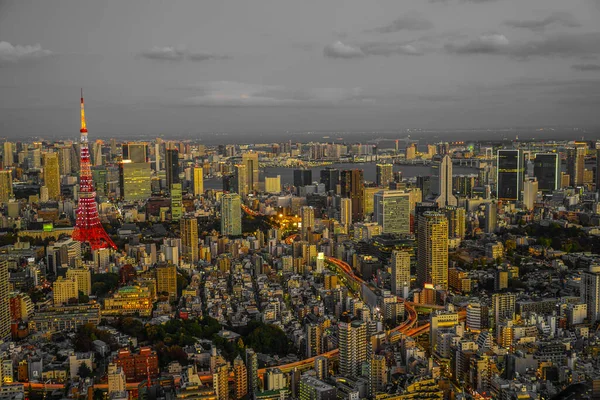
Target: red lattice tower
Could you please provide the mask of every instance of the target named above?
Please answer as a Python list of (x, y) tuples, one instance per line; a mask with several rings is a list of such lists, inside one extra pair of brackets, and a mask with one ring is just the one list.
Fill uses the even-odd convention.
[(91, 163), (84, 109), (84, 105), (83, 92), (81, 92), (81, 127), (80, 131), (81, 135), (80, 164), (80, 180), (79, 201), (78, 203), (76, 225), (72, 235), (73, 239), (80, 242), (88, 242), (93, 250), (112, 247), (116, 250), (116, 246), (106, 232), (101, 224), (98, 213), (96, 201), (96, 194), (94, 189), (91, 171)]

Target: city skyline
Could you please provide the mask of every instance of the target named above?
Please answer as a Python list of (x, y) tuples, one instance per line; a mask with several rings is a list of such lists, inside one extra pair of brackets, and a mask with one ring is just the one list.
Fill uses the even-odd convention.
[(172, 134), (191, 137), (206, 132), (251, 132), (353, 130), (399, 130), (409, 128), (442, 129), (529, 126), (552, 126), (597, 127), (596, 112), (600, 90), (599, 33), (594, 25), (600, 11), (596, 0), (557, 1), (535, 0), (524, 3), (516, 0), (474, 1), (464, 0), (361, 3), (294, 3), (180, 2), (169, 5), (130, 3), (64, 1), (57, 5), (33, 1), (6, 1), (0, 4), (0, 84), (0, 108), (2, 136), (38, 135), (55, 136), (76, 132), (78, 120), (73, 110), (74, 93), (84, 86), (92, 110), (88, 118), (95, 137)]

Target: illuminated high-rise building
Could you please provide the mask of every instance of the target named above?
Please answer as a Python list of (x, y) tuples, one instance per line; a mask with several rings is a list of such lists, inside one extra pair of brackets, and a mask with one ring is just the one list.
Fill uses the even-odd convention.
[(119, 176), (120, 180), (121, 196), (123, 200), (128, 201), (147, 200), (151, 195), (151, 182), (150, 178), (151, 172), (151, 168), (150, 163), (136, 163), (129, 160), (123, 160), (119, 165)]
[(213, 387), (216, 394), (216, 400), (229, 400), (229, 369), (226, 364), (222, 365), (218, 366), (216, 370), (213, 374)]
[(102, 149), (104, 144), (102, 140), (98, 140), (93, 144), (92, 149), (92, 155), (93, 165), (95, 166), (99, 166), (104, 164), (104, 157), (102, 151)]
[(238, 355), (233, 363), (234, 383), (234, 399), (239, 400), (245, 398), (248, 393), (248, 380), (247, 369), (243, 361), (239, 355)]
[(12, 177), (12, 171), (3, 170), (5, 171), (0, 171), (0, 204), (8, 203), (9, 199), (13, 196)]
[(82, 293), (85, 295), (91, 295), (91, 272), (89, 268), (85, 267), (80, 267), (76, 268), (70, 267), (67, 270), (66, 275), (67, 279), (75, 280), (77, 284), (77, 291)]
[(281, 192), (281, 179), (280, 175), (275, 176), (277, 177), (265, 177), (265, 191), (266, 193), (277, 194)]
[(242, 154), (242, 164), (246, 166), (247, 177), (246, 181), (248, 186), (249, 191), (259, 191), (259, 167), (258, 154), (254, 152), (247, 152)]
[(78, 299), (78, 287), (77, 282), (75, 278), (69, 278), (65, 279), (60, 277), (52, 284), (53, 294), (53, 300), (55, 305), (59, 305), (67, 303), (71, 299), (73, 298)]
[(394, 180), (393, 175), (393, 164), (377, 164), (376, 169), (376, 182), (377, 186), (382, 187), (387, 187), (389, 183)]
[(130, 160), (134, 163), (145, 163), (148, 161), (147, 156), (148, 147), (146, 143), (138, 142), (131, 142), (123, 144), (122, 148), (123, 156), (123, 160)]
[(60, 173), (59, 162), (57, 153), (44, 153), (44, 184), (48, 189), (48, 195), (49, 199), (54, 200), (58, 200), (61, 194), (60, 181)]
[(374, 194), (374, 210), (375, 220), (382, 228), (382, 233), (399, 234), (410, 234), (410, 194), (400, 190), (382, 190)]
[(182, 183), (175, 183), (171, 185), (171, 221), (179, 221), (183, 214), (183, 208), (182, 187)]
[(587, 143), (580, 143), (576, 142), (574, 148), (567, 151), (567, 173), (570, 177), (571, 186), (575, 186), (574, 187), (583, 185), (584, 181), (585, 161), (585, 157), (587, 149)]
[(0, 340), (6, 340), (10, 338), (11, 326), (9, 288), (9, 269), (8, 260), (0, 260)]
[(509, 293), (496, 293), (492, 295), (492, 313), (494, 325), (494, 329), (497, 329), (500, 324), (506, 321), (511, 321), (515, 318), (516, 304), (516, 295)]
[(374, 398), (376, 394), (384, 392), (388, 381), (387, 377), (388, 375), (386, 358), (382, 355), (375, 355), (370, 359), (369, 370), (369, 382), (371, 397)]
[(587, 316), (590, 323), (594, 323), (600, 320), (600, 266), (596, 265), (591, 265), (588, 270), (583, 272), (581, 276), (580, 293), (581, 302), (587, 305)]
[(69, 175), (72, 171), (72, 166), (71, 161), (72, 159), (71, 154), (72, 146), (63, 146), (58, 149), (59, 163), (59, 169), (61, 175)]
[(241, 217), (241, 199), (239, 194), (224, 194), (221, 199), (221, 234), (225, 236), (229, 235), (233, 236), (242, 235)]
[(528, 210), (532, 210), (537, 197), (538, 189), (538, 180), (527, 180), (524, 182), (523, 195), (523, 206)]
[(308, 233), (314, 231), (314, 208), (310, 206), (303, 206), (300, 210), (301, 222), (302, 226), (301, 227), (302, 236), (305, 241), (308, 237)]
[(194, 196), (200, 196), (204, 194), (204, 175), (203, 177), (204, 172), (203, 168), (196, 165), (193, 169), (193, 184)]
[(320, 183), (324, 183), (326, 191), (336, 191), (336, 188), (339, 183), (340, 177), (340, 172), (338, 169), (327, 167), (320, 171)]
[(179, 151), (176, 149), (170, 148), (166, 150), (166, 180), (167, 190), (170, 191), (173, 184), (180, 183), (179, 172)]
[(441, 210), (439, 210), (445, 214), (448, 221), (448, 238), (459, 238), (464, 239), (466, 232), (466, 211), (463, 207), (448, 206)]
[(314, 367), (316, 374), (317, 379), (321, 380), (325, 380), (329, 377), (328, 364), (329, 364), (328, 359), (324, 356), (318, 356), (317, 358), (316, 356), (314, 363)]
[(410, 253), (403, 251), (393, 250), (390, 258), (391, 270), (391, 293), (406, 299), (410, 289), (411, 278), (410, 273), (410, 268), (411, 260)]
[(347, 229), (352, 225), (352, 200), (349, 198), (340, 198), (340, 221), (343, 226)]
[(498, 150), (497, 157), (497, 177), (496, 181), (497, 189), (497, 198), (503, 200), (518, 201), (520, 197), (525, 176), (525, 167), (523, 153), (521, 150), (507, 149), (502, 150)]
[(172, 264), (164, 263), (159, 263), (156, 268), (156, 285), (157, 293), (167, 293), (171, 301), (177, 299), (177, 269), (176, 265)]
[(12, 166), (14, 162), (14, 144), (11, 142), (4, 142), (3, 147), (3, 163), (5, 167)]
[(320, 324), (316, 322), (305, 324), (306, 342), (306, 358), (314, 357), (321, 354), (322, 344), (322, 328)]
[(361, 369), (363, 362), (367, 361), (367, 326), (365, 322), (357, 320), (351, 321), (346, 315), (338, 325), (339, 357), (339, 370), (341, 375), (347, 377), (357, 377), (361, 375)]
[(417, 278), (419, 286), (422, 287), (428, 283), (446, 290), (448, 286), (448, 222), (444, 214), (440, 212), (431, 211), (427, 211), (418, 216), (418, 229), (417, 240), (418, 244), (417, 253)]
[(363, 170), (355, 169), (353, 170), (343, 170), (341, 173), (341, 196), (344, 197), (350, 198), (352, 203), (352, 221), (357, 222), (362, 221), (364, 217), (364, 179)]
[(185, 217), (180, 220), (180, 233), (182, 244), (182, 256), (184, 261), (191, 264), (197, 263), (199, 259), (198, 228), (198, 220), (194, 217)]
[(560, 188), (560, 163), (559, 154), (555, 153), (541, 153), (536, 155), (534, 161), (534, 176), (537, 178), (539, 190), (545, 193), (550, 193)]
[(448, 155), (444, 155), (438, 160), (432, 164), (432, 182), (431, 189), (433, 198), (440, 208), (448, 206), (455, 206), (459, 203), (453, 193), (453, 169), (452, 160)]
[(248, 177), (247, 169), (246, 165), (242, 164), (238, 164), (234, 166), (233, 190), (241, 196), (246, 196), (249, 192), (249, 187), (247, 179)]

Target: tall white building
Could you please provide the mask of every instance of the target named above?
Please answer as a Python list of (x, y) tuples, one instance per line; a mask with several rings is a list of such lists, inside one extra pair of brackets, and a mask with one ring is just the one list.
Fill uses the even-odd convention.
[(361, 375), (361, 367), (363, 362), (367, 361), (367, 326), (365, 322), (356, 320), (354, 321), (343, 321), (338, 324), (339, 346), (339, 356), (340, 364), (339, 369), (342, 376), (350, 377), (355, 376), (357, 377)]
[(452, 168), (453, 170), (452, 160), (447, 154), (440, 160), (432, 165), (432, 190), (435, 201), (441, 209), (447, 206), (457, 206), (458, 202), (456, 197), (454, 196), (453, 191)]
[(580, 291), (581, 301), (587, 305), (587, 314), (590, 324), (600, 320), (600, 265), (591, 265), (588, 271), (583, 272), (581, 280)]
[(271, 193), (276, 194), (281, 192), (281, 179), (280, 175), (275, 176), (277, 177), (265, 177), (265, 192), (267, 193)]
[(374, 213), (376, 221), (382, 228), (382, 233), (401, 234), (410, 234), (410, 194), (400, 190), (382, 190), (374, 194)]
[(523, 195), (523, 206), (528, 210), (532, 210), (537, 196), (538, 188), (538, 180), (528, 180), (524, 182)]
[(221, 235), (232, 235), (234, 236), (242, 234), (241, 217), (241, 197), (237, 194), (223, 194), (221, 201)]

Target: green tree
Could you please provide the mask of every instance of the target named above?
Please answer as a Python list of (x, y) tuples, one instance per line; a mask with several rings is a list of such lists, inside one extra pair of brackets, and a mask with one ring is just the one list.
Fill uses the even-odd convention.
[(79, 368), (78, 371), (78, 375), (81, 379), (85, 379), (92, 376), (92, 370), (84, 363), (82, 363)]

